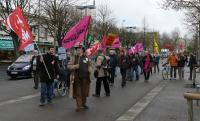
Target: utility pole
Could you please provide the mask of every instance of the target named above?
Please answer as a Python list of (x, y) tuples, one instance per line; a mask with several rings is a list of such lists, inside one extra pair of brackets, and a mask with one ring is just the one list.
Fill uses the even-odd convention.
[(37, 30), (38, 34), (37, 32), (38, 39), (37, 42), (39, 46), (40, 42), (40, 17), (41, 19), (40, 15), (41, 17), (40, 12), (41, 0), (39, 0), (39, 4), (37, 5), (39, 5), (38, 14), (38, 32)]
[(144, 49), (146, 49), (146, 43), (145, 45), (146, 41), (146, 21), (145, 16), (143, 21), (144, 23), (144, 42), (143, 40)]

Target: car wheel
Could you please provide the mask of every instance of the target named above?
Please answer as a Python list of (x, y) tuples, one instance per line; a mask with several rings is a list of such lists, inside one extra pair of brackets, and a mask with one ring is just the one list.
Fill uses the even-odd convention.
[(12, 79), (16, 79), (18, 77), (16, 75), (12, 75), (11, 78)]

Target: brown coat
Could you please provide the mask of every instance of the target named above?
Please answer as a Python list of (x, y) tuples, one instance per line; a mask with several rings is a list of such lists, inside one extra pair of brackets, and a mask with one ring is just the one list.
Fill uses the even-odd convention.
[[(78, 73), (77, 72), (79, 71), (77, 71), (79, 68), (79, 57), (77, 56), (73, 56), (68, 64), (68, 68), (71, 72), (70, 79), (71, 84), (70, 87), (70, 91), (71, 89), (70, 93), (73, 97), (74, 99), (82, 97), (88, 97), (89, 95), (89, 91), (90, 83), (90, 81), (91, 83), (90, 78), (86, 79), (82, 79), (78, 77)], [(88, 63), (89, 69), (90, 67), (90, 63)], [(88, 77), (90, 77), (89, 75)]]

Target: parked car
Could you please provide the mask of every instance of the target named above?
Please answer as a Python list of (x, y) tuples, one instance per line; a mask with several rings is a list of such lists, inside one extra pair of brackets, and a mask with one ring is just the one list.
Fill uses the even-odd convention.
[(8, 65), (7, 72), (8, 76), (12, 77), (10, 78), (15, 78), (19, 76), (33, 77), (32, 76), (32, 69), (31, 62), (33, 55), (34, 54), (24, 54), (26, 55), (21, 55), (18, 59), (9, 66)]

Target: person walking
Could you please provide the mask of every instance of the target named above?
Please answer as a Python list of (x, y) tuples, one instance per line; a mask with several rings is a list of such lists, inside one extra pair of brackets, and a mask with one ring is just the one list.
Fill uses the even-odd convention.
[(185, 67), (186, 60), (185, 55), (184, 57), (183, 53), (179, 53), (178, 56), (178, 70), (179, 80), (183, 80), (184, 78), (184, 65)]
[(108, 74), (106, 68), (105, 68), (107, 65), (107, 59), (105, 55), (103, 54), (103, 50), (99, 49), (101, 50), (98, 50), (99, 55), (98, 53), (95, 63), (95, 70), (98, 72), (97, 77), (96, 83), (95, 94), (92, 95), (95, 97), (100, 97), (101, 87), (101, 83), (103, 82), (105, 92), (105, 96), (110, 96), (110, 89), (107, 77)]
[(151, 64), (153, 60), (153, 59), (149, 52), (147, 51), (145, 51), (145, 56), (143, 58), (143, 63), (144, 67), (143, 70), (144, 74), (145, 82), (148, 82), (150, 75), (151, 68)]
[(32, 66), (31, 65), (33, 73), (34, 78), (33, 76), (34, 82), (34, 86), (33, 87), (34, 89), (38, 89), (39, 81), (39, 75), (40, 71), (38, 61), (39, 63), (40, 57), (40, 55), (39, 57), (37, 50), (36, 52), (35, 50), (34, 55), (31, 60), (31, 64)]
[(126, 55), (124, 50), (121, 50), (120, 53), (119, 62), (118, 60), (119, 64), (118, 64), (120, 68), (120, 72), (122, 76), (122, 80), (121, 85), (123, 89), (126, 85), (126, 76), (127, 70), (129, 66), (130, 62), (129, 64), (129, 60), (127, 56), (128, 55)]
[(160, 69), (159, 68), (160, 55), (159, 57), (158, 53), (156, 56), (155, 54), (155, 58), (154, 62), (155, 60), (154, 71), (156, 74), (156, 67), (159, 74)]
[(82, 45), (80, 45), (75, 47), (76, 49), (76, 53), (77, 55), (71, 57), (69, 62), (68, 64), (68, 68), (71, 72), (70, 83), (72, 87), (70, 87), (72, 97), (76, 100), (76, 104), (77, 108), (76, 107), (76, 112), (80, 112), (82, 109), (86, 109), (90, 108), (86, 105), (87, 101), (87, 97), (89, 96), (89, 92), (91, 80), (90, 79), (91, 67), (91, 63), (89, 59), (84, 53), (85, 50), (84, 49)]
[(115, 51), (114, 50), (110, 50), (110, 53), (109, 58), (110, 58), (108, 63), (109, 71), (109, 78), (110, 86), (113, 86), (114, 84), (115, 73), (117, 64), (117, 58), (115, 54)]
[(54, 47), (52, 46), (51, 46), (48, 48), (48, 52), (45, 54), (40, 56), (40, 60), (38, 64), (40, 68), (40, 77), (41, 87), (41, 91), (40, 106), (45, 106), (46, 99), (49, 104), (53, 103), (52, 102), (52, 90), (53, 82), (55, 78), (59, 78), (58, 75), (59, 71), (58, 64), (57, 60), (54, 55), (55, 51)]
[[(177, 70), (177, 65), (178, 65), (178, 59), (177, 59), (177, 56), (175, 55), (175, 52), (172, 52), (172, 54), (168, 57), (167, 63), (169, 63), (170, 66), (170, 80), (172, 80), (172, 79), (176, 79), (176, 70)], [(173, 74), (174, 71), (174, 74)], [(173, 76), (174, 75), (174, 76)], [(174, 78), (173, 78), (174, 77)]]
[(135, 54), (133, 54), (132, 59), (132, 68), (133, 74), (135, 71), (135, 78), (137, 82), (139, 80), (139, 76), (138, 67), (140, 62), (139, 61), (139, 54), (137, 53)]
[(190, 55), (189, 61), (189, 65), (188, 65), (190, 69), (190, 73), (189, 80), (193, 80), (193, 87), (195, 87), (196, 83), (196, 68), (197, 62), (196, 57), (192, 52)]

